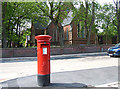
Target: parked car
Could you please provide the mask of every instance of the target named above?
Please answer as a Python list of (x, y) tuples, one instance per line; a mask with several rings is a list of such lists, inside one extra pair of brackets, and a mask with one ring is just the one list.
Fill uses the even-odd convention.
[(107, 51), (109, 55), (109, 56), (114, 57), (115, 56), (120, 57), (120, 43), (116, 44), (115, 46), (108, 48), (108, 51)]

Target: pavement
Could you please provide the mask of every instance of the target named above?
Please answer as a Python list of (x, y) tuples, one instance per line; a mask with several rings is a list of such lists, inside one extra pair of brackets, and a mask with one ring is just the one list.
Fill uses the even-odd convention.
[(1, 61), (0, 68), (2, 68), (0, 72), (0, 87), (4, 87), (2, 88), (5, 89), (12, 87), (16, 87), (20, 89), (22, 88), (23, 89), (29, 87), (33, 87), (36, 89), (62, 89), (60, 88), (67, 89), (77, 89), (81, 88), (88, 89), (99, 88), (104, 87), (110, 89), (118, 89), (120, 82), (118, 82), (119, 76), (118, 77), (119, 73), (118, 70), (120, 65), (119, 64), (118, 62), (119, 58), (109, 57), (106, 52), (99, 52), (97, 53), (88, 53), (76, 54), (58, 55), (51, 56), (51, 85), (46, 87), (39, 87), (37, 83), (37, 59), (36, 57), (26, 57), (10, 58), (6, 58), (0, 59)]
[[(75, 58), (73, 59), (78, 58), (83, 58), (87, 56), (102, 56), (107, 55), (107, 52), (98, 52), (94, 53), (86, 53), (74, 54), (70, 54), (60, 55), (56, 55), (50, 56), (51, 58), (51, 60), (61, 60), (64, 59), (62, 60), (67, 59), (71, 59)], [(0, 63), (9, 62), (18, 62), (31, 61), (37, 61), (37, 57), (14, 57), (10, 58), (0, 58)]]

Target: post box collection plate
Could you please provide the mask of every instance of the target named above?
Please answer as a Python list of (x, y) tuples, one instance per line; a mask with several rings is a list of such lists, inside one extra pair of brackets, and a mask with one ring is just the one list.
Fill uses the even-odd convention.
[(43, 48), (43, 55), (47, 55), (47, 48)]

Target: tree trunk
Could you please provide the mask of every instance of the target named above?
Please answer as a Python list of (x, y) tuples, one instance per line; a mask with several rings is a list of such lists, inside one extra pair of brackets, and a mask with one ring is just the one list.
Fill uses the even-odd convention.
[(20, 22), (19, 24), (18, 35), (18, 47), (20, 47)]
[(55, 26), (59, 32), (59, 40), (60, 46), (64, 46), (64, 31), (62, 26), (59, 26), (61, 25), (53, 20), (53, 22)]
[(64, 42), (63, 37), (64, 37), (63, 34), (63, 28), (61, 28), (63, 27), (59, 28), (59, 38), (60, 46), (63, 46), (64, 44), (64, 43), (63, 40)]
[(106, 33), (106, 46), (108, 44), (107, 35)]
[(120, 44), (120, 1), (118, 0), (116, 0), (116, 2), (113, 0), (115, 4), (116, 8), (116, 12), (117, 20), (117, 25), (118, 37), (118, 41)]
[(30, 46), (35, 46), (35, 30), (33, 25), (33, 21), (32, 23), (31, 29), (30, 42)]
[(97, 33), (95, 33), (95, 44), (97, 45), (98, 44), (98, 40)]
[[(13, 38), (11, 38), (11, 47), (14, 47), (13, 42)], [(11, 35), (13, 35), (13, 27), (11, 30)]]
[[(2, 46), (2, 18), (0, 18), (0, 49)], [(0, 2), (0, 11), (2, 11), (2, 2)], [(2, 17), (2, 13), (0, 13), (0, 17)]]
[[(11, 33), (10, 25), (11, 27), (10, 22), (11, 24), (10, 19), (7, 27), (6, 27), (8, 31), (8, 34), (12, 34)], [(9, 35), (8, 36), (9, 40), (8, 38), (8, 43), (7, 47), (11, 48), (11, 40)]]
[(88, 45), (90, 45), (91, 35), (91, 31), (94, 24), (95, 17), (94, 8), (95, 7), (94, 4), (94, 0), (92, 2), (92, 18), (89, 30), (88, 41), (87, 40)]
[[(18, 21), (17, 23), (16, 34), (18, 38), (18, 33), (19, 23)], [(18, 42), (19, 41), (15, 42), (18, 48)], [(18, 20), (19, 21), (19, 17)]]
[(47, 35), (47, 31), (48, 30), (44, 29), (44, 35)]
[(120, 1), (119, 1), (117, 6), (119, 6), (115, 9), (117, 9), (117, 21), (118, 25), (117, 23), (118, 35), (118, 41), (120, 44)]
[(1, 3), (5, 5), (3, 6), (2, 10), (2, 14), (3, 12), (2, 17), (2, 48), (6, 48), (7, 47), (7, 43), (6, 40), (7, 42), (6, 31), (6, 27), (4, 22), (5, 22), (4, 18), (5, 19), (6, 10), (7, 6), (7, 2), (3, 2)]
[[(107, 32), (106, 34), (106, 46), (108, 43), (108, 36), (109, 36)], [(106, 28), (106, 30), (107, 30), (109, 26), (109, 21)]]
[(87, 34), (88, 36), (88, 32), (87, 21), (88, 17), (87, 19), (88, 15), (88, 0), (85, 0), (86, 9), (85, 14), (85, 23), (84, 21), (85, 25), (85, 31), (86, 35), (85, 33), (86, 37), (88, 37)]

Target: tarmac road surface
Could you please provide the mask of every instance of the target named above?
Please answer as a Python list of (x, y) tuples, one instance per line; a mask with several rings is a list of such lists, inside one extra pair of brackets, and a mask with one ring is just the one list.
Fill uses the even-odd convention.
[[(118, 68), (119, 64), (118, 62), (119, 58), (115, 58), (107, 56), (107, 53), (103, 52), (100, 52), (96, 53), (90, 53), (76, 54), (58, 55), (51, 56), (51, 80), (52, 86), (69, 87), (83, 87), (87, 86), (100, 87), (118, 87), (119, 82), (118, 81)], [(37, 64), (36, 57), (23, 57), (19, 58), (6, 58), (2, 59), (2, 63), (0, 63), (0, 69), (1, 67), (0, 76), (1, 88), (2, 86), (7, 87), (12, 87), (16, 86), (21, 87), (39, 87), (37, 84), (36, 78), (37, 70)], [(28, 79), (29, 81), (29, 83), (28, 84)], [(32, 79), (34, 80), (30, 81)], [(14, 79), (12, 80), (9, 79)], [(15, 79), (16, 78), (18, 79)], [(8, 80), (10, 81), (7, 81)]]

